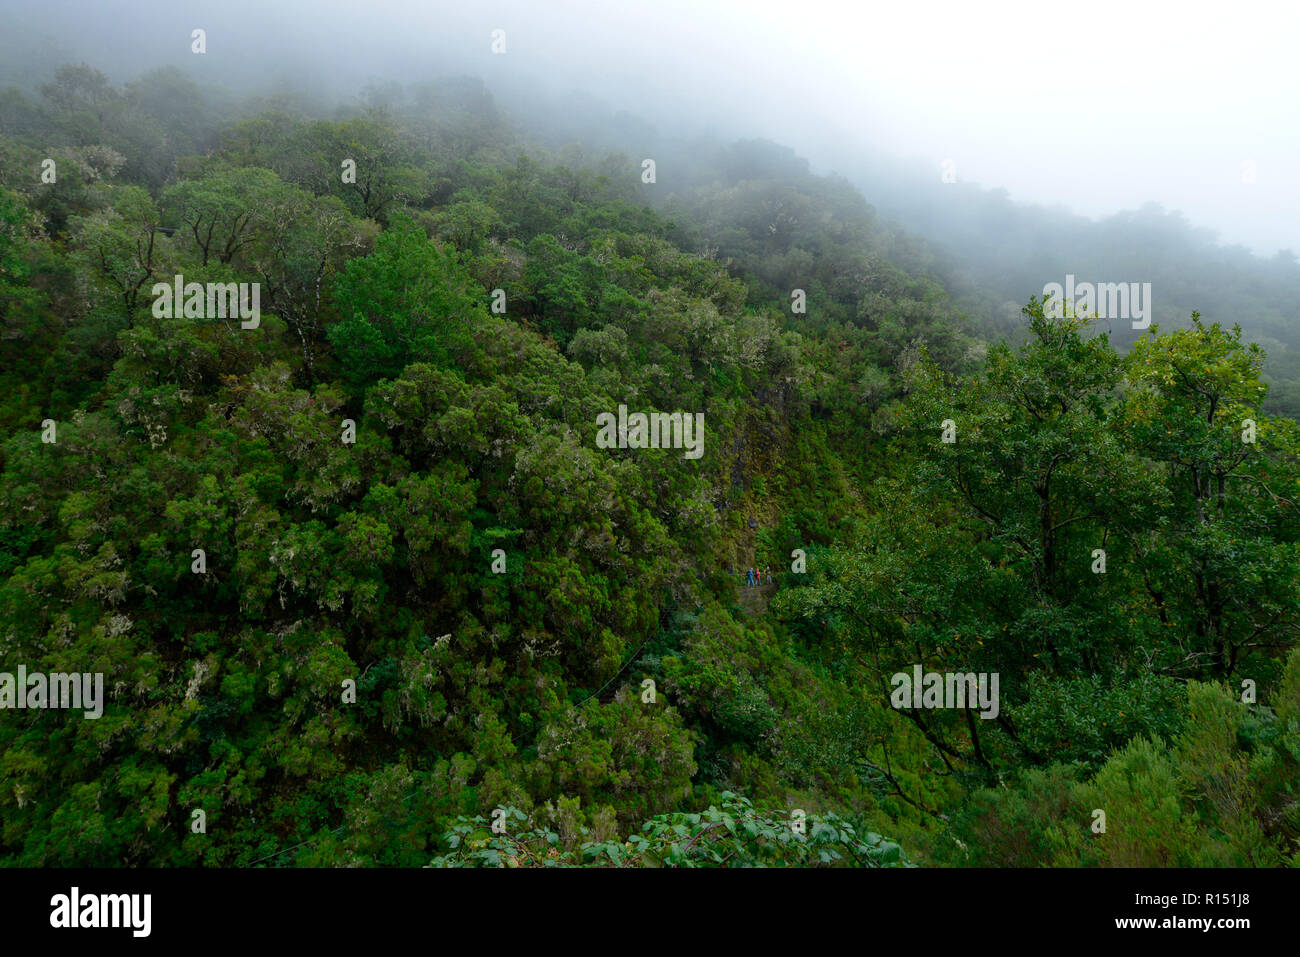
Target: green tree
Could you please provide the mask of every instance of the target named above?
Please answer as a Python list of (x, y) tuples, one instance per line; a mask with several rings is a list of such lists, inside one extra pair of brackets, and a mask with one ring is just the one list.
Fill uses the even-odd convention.
[(429, 362), (439, 365), (453, 364), (473, 342), (469, 330), (487, 320), (481, 294), (460, 265), (453, 249), (427, 240), (422, 230), (409, 218), (398, 218), (379, 238), (371, 255), (351, 261), (334, 286), (334, 301), (341, 317), (328, 331), (343, 373), (355, 383), (364, 384), (398, 375), (410, 362)]

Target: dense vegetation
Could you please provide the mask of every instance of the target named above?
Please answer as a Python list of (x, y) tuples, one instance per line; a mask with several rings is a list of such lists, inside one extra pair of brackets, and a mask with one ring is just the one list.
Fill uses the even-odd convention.
[[(986, 189), (927, 163), (902, 161), (882, 149), (824, 147), (825, 160), (853, 185), (838, 202), (854, 202), (854, 187), (873, 201), (872, 252), (888, 244), (890, 261), (909, 272), (940, 281), (951, 301), (983, 337), (1020, 341), (1026, 332), (1020, 311), (1027, 299), (1071, 273), (1081, 282), (1150, 282), (1154, 319), (1167, 330), (1187, 326), (1193, 310), (1227, 327), (1240, 323), (1245, 337), (1266, 349), (1264, 380), (1270, 387), (1264, 408), (1271, 413), (1300, 418), (1300, 261), (1291, 249), (1264, 259), (1239, 246), (1223, 245), (1212, 231), (1196, 227), (1182, 214), (1152, 203), (1096, 220), (1066, 210), (1014, 200), (1005, 189)], [(519, 102), (517, 93), (509, 103), (529, 135), (571, 157), (584, 157), (583, 147), (659, 158), (663, 188), (645, 197), (658, 208), (671, 207), (679, 194), (697, 191), (710, 195), (720, 182), (764, 177), (801, 193), (823, 193), (839, 179), (812, 176), (809, 164), (791, 149), (768, 143), (750, 143), (741, 151), (705, 133), (686, 140), (594, 102), (556, 104), (539, 97)], [(1126, 351), (1139, 335), (1126, 320), (1098, 320), (1120, 352)], [(786, 206), (788, 220), (797, 219), (800, 209)], [(816, 243), (798, 244), (816, 254)]]
[[(0, 856), (15, 865), (905, 864), (1300, 864), (1300, 467), (1297, 423), (1264, 413), (1263, 351), (1217, 322), (1147, 333), (1122, 355), (1086, 319), (1049, 317), (1031, 300), (1010, 345), (956, 307), (931, 249), (884, 222), (844, 179), (817, 177), (774, 146), (741, 142), (709, 156), (668, 196), (642, 180), (640, 158), (549, 150), (509, 128), (483, 89), (466, 81), (413, 89), (400, 101), (322, 117), (291, 100), (220, 102), (168, 69), (118, 88), (85, 66), (63, 68), (38, 96), (0, 92), (0, 646), (4, 670), (104, 672), (109, 701), (98, 721), (57, 710), (0, 712)], [(914, 667), (999, 674), (1000, 713), (892, 708), (890, 676)], [(596, 418), (619, 408), (704, 413), (704, 454), (597, 447)], [(159, 315), (153, 285), (258, 282), (262, 321)], [(742, 585), (749, 566), (777, 571), (760, 589)]]

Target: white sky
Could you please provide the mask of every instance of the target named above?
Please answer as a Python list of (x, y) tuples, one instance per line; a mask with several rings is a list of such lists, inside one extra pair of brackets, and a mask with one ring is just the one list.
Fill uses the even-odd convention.
[[(1270, 252), (1287, 245), (1300, 253), (1300, 4), (1283, 2), (1171, 2), (1003, 3), (815, 0), (660, 0), (635, 6), (587, 0), (473, 4), (471, 23), (504, 27), (510, 44), (507, 57), (490, 57), (485, 42), (474, 62), (483, 73), (509, 67), (582, 87), (664, 124), (663, 114), (723, 117), (781, 140), (817, 161), (831, 144), (878, 146), (937, 165), (950, 157), (960, 179), (1007, 188), (1014, 198), (1067, 205), (1089, 215), (1107, 214), (1154, 200), (1187, 213), (1192, 222), (1219, 231), (1222, 239)], [(1254, 161), (1255, 183), (1243, 182), (1243, 162)]]

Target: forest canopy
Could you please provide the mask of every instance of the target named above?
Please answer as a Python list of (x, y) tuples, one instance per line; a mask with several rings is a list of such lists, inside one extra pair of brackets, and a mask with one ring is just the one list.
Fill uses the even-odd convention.
[[(7, 865), (743, 866), (1275, 866), (1300, 864), (1300, 426), (1270, 399), (1262, 338), (1278, 328), (1203, 320), (1190, 293), (1185, 314), (1116, 343), (1095, 321), (1030, 300), (1007, 322), (1003, 284), (971, 286), (941, 251), (889, 221), (844, 177), (821, 176), (773, 143), (737, 142), (697, 156), (671, 192), (645, 180), (642, 158), (546, 146), (512, 127), (479, 84), (457, 80), (413, 89), (402, 101), (320, 113), (293, 99), (217, 97), (168, 67), (119, 86), (89, 65), (66, 65), (38, 92), (0, 91), (0, 644), (4, 671), (104, 674), (103, 716), (48, 709), (0, 711), (0, 857)], [(597, 444), (598, 418), (621, 407), (703, 416), (703, 453)], [(913, 670), (999, 676), (997, 714), (892, 705), (893, 677)], [(259, 321), (155, 309), (154, 287), (258, 286)], [(1275, 317), (1276, 292), (1261, 284), (1260, 314)]]

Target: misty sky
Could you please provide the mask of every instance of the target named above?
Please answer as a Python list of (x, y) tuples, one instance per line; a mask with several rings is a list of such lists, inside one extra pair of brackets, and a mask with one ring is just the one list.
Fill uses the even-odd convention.
[[(729, 136), (766, 136), (793, 147), (821, 170), (832, 168), (853, 179), (853, 157), (881, 149), (912, 160), (939, 180), (941, 160), (952, 159), (959, 179), (1008, 189), (1014, 199), (1064, 205), (1094, 217), (1156, 201), (1263, 255), (1285, 247), (1300, 253), (1300, 76), (1294, 47), (1300, 35), (1300, 5), (1277, 3), (1032, 3), (661, 0), (633, 4), (594, 0), (511, 0), (504, 2), (425, 0), (228, 0), (159, 2), (72, 0), (5, 0), (4, 9), (58, 46), (124, 80), (162, 63), (175, 63), (221, 85), (244, 88), (275, 82), (355, 93), (369, 78), (412, 82), (459, 72), (480, 76), (494, 93), (521, 89), (561, 96), (575, 88), (647, 119), (670, 137), (710, 126)], [(189, 53), (191, 28), (208, 30), (208, 55)], [(506, 30), (507, 54), (491, 54), (491, 30)], [(1246, 163), (1253, 163), (1254, 183), (1242, 181)]]

